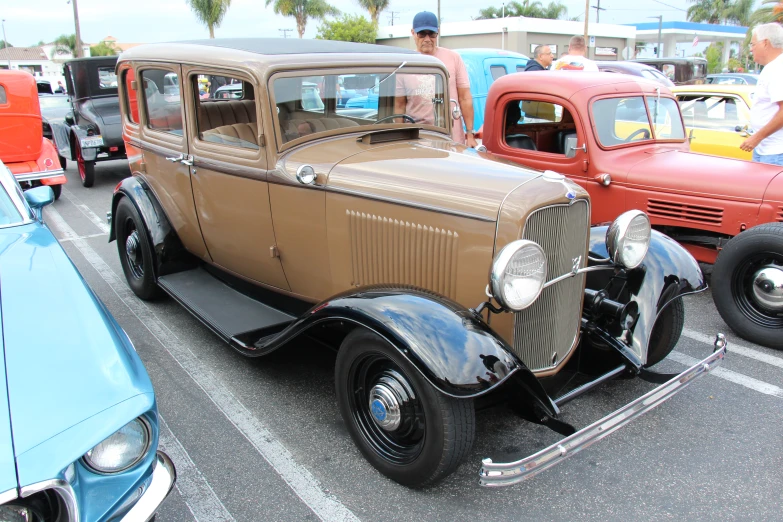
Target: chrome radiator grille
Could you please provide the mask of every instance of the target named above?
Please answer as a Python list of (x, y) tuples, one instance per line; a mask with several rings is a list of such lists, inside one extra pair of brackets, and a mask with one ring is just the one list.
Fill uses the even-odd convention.
[[(544, 289), (540, 296), (530, 307), (515, 314), (514, 323), (514, 352), (533, 371), (543, 371), (557, 366), (575, 346), (580, 326), (585, 275), (581, 274), (564, 280)], [(586, 265), (586, 248), (589, 231), (589, 206), (586, 200), (579, 200), (571, 205), (556, 205), (542, 208), (532, 213), (527, 219), (522, 238), (534, 241), (540, 245), (546, 254), (548, 263), (548, 280), (572, 271), (574, 263), (578, 260), (580, 269)]]

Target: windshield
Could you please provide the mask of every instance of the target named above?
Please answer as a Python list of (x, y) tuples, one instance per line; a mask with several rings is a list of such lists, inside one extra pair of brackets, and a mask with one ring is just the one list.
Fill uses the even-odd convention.
[(446, 119), (448, 107), (445, 93), (443, 76), (438, 73), (385, 72), (275, 77), (272, 81), (272, 88), (278, 116), (277, 129), (283, 143), (307, 136), (342, 129), (353, 132), (358, 127), (371, 126), (375, 124), (426, 125), (438, 127), (445, 132), (449, 127)]
[(601, 99), (592, 104), (592, 114), (599, 141), (602, 146), (612, 146), (639, 141), (676, 140), (684, 140), (684, 130), (676, 100), (667, 97), (647, 96), (633, 96)]
[(66, 96), (40, 96), (39, 99), (40, 108), (43, 109), (70, 108), (70, 99)]

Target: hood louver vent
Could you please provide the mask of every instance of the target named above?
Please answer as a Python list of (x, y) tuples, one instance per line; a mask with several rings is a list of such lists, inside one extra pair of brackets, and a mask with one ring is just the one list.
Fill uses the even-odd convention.
[(776, 217), (776, 221), (781, 222), (783, 222), (783, 206), (782, 206), (780, 207), (779, 208)]
[(710, 207), (660, 200), (650, 199), (648, 202), (647, 211), (650, 216), (681, 221), (701, 223), (716, 226), (720, 226), (722, 222), (723, 212), (723, 208)]

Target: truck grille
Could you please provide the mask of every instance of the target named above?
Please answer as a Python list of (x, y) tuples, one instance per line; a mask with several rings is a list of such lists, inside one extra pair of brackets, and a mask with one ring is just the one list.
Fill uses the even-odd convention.
[[(543, 371), (557, 366), (571, 351), (576, 345), (581, 319), (585, 275), (581, 274), (545, 288), (538, 299), (530, 307), (515, 314), (514, 323), (514, 352), (532, 371)], [(589, 207), (587, 201), (579, 200), (570, 205), (555, 205), (542, 208), (532, 213), (526, 221), (522, 238), (534, 241), (540, 245), (546, 254), (548, 263), (548, 280), (572, 271), (573, 265), (577, 260), (580, 268), (585, 266), (589, 224)]]

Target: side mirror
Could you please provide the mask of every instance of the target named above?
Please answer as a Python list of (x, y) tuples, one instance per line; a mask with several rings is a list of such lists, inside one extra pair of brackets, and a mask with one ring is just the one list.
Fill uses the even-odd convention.
[(462, 116), (457, 100), (453, 99), (450, 99), (450, 103), (454, 104), (454, 108), (452, 110), (452, 118), (455, 120), (459, 120)]
[(54, 202), (54, 193), (50, 186), (41, 186), (24, 191), (25, 200), (34, 212), (39, 220), (42, 220), (42, 208)]
[(566, 137), (564, 145), (565, 153), (566, 158), (575, 158), (577, 150), (583, 150), (583, 152), (587, 153), (586, 144), (583, 144), (581, 147), (577, 145), (579, 139), (575, 136)]
[(75, 125), (75, 123), (74, 116), (72, 111), (68, 111), (64, 117), (64, 122), (70, 126)]

